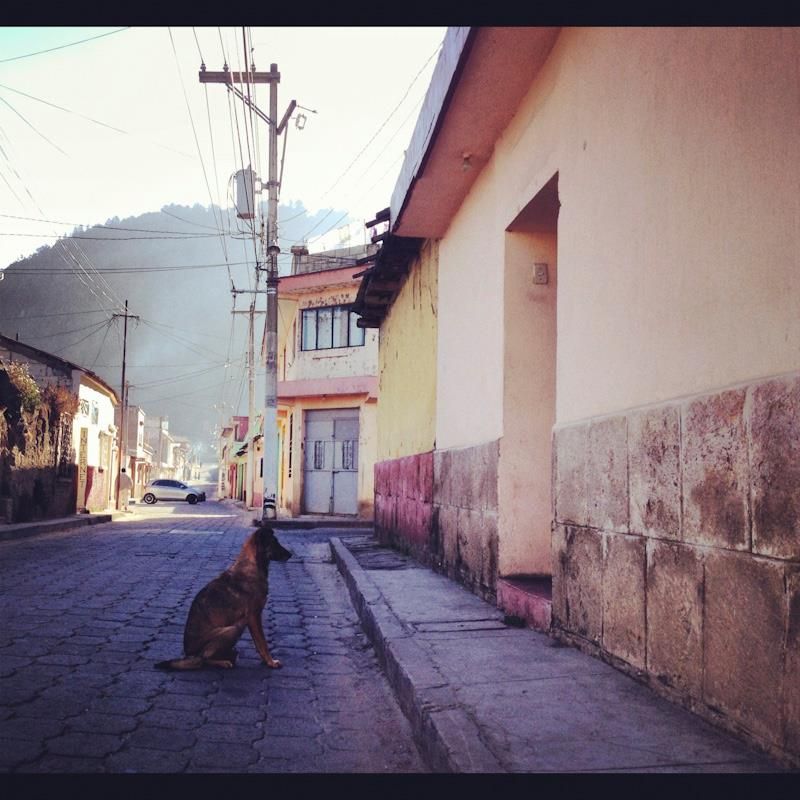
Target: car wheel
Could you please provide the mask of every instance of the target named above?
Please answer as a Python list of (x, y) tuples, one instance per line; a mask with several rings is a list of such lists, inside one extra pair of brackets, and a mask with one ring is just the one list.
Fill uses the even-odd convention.
[(149, 504), (153, 504), (156, 502), (156, 498), (154, 494), (150, 493), (146, 493), (142, 498), (144, 503)]
[(186, 497), (188, 503), (194, 505), (192, 504), (196, 504), (198, 500), (196, 495), (191, 494)]

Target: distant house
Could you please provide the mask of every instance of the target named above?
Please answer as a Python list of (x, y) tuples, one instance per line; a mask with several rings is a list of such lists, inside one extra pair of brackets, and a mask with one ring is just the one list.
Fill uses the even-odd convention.
[(381, 538), (397, 544), (501, 607), (649, 682), (668, 697), (800, 764), (800, 292), (800, 91), (800, 28), (572, 28), (449, 28), (391, 200), (390, 230), (374, 267), (363, 276), (356, 304), (362, 323), (381, 331), (375, 524)]
[(218, 494), (219, 499), (226, 499), (245, 500), (246, 475), (249, 420), (246, 416), (233, 416), (228, 423), (223, 426), (220, 436), (218, 451), (219, 457)]
[[(11, 338), (0, 335), (0, 362), (6, 364), (25, 363), (30, 374), (40, 387), (59, 386), (69, 390), (77, 399), (77, 409), (72, 421), (69, 444), (52, 457), (58, 460), (47, 466), (40, 455), (37, 463), (21, 467), (25, 460), (24, 454), (17, 449), (16, 462), (8, 467), (8, 495), (15, 505), (11, 515), (16, 519), (38, 516), (58, 516), (78, 510), (98, 511), (113, 507), (117, 448), (117, 430), (114, 420), (115, 408), (119, 403), (116, 393), (104, 380), (90, 370)], [(76, 470), (67, 470), (67, 464), (75, 464)], [(39, 508), (26, 507), (32, 503)]]
[(169, 429), (169, 419), (164, 416), (144, 418), (144, 445), (152, 451), (152, 466), (150, 470), (150, 478), (180, 478), (175, 460), (175, 440)]
[[(377, 400), (378, 333), (360, 328), (351, 308), (358, 286), (357, 275), (365, 269), (376, 249), (373, 244), (311, 254), (303, 247), (293, 247), (292, 273), (279, 279), (278, 382), (279, 465), (278, 512), (292, 517), (303, 514), (348, 515), (371, 520), (373, 512), (373, 468), (376, 454), (375, 423)], [(264, 484), (258, 468), (256, 500), (257, 504)], [(257, 441), (257, 453), (263, 458), (263, 440)]]
[[(146, 415), (143, 409), (137, 406), (128, 406), (127, 413), (127, 424), (123, 429), (123, 434), (126, 438), (125, 461), (126, 470), (133, 482), (130, 498), (141, 498), (145, 486), (152, 476), (154, 451), (145, 439), (145, 423)], [(120, 427), (120, 408), (117, 408), (116, 424)]]

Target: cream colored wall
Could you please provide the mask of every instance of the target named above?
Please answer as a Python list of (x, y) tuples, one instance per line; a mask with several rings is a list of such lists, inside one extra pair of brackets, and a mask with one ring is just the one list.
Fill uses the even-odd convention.
[[(76, 464), (78, 459), (77, 445), (80, 441), (80, 428), (84, 427), (88, 428), (87, 464), (91, 466), (96, 466), (100, 464), (100, 433), (109, 434), (109, 426), (114, 426), (114, 405), (108, 396), (84, 384), (80, 384), (78, 391), (79, 400), (86, 400), (89, 404), (89, 414), (85, 417), (79, 409), (73, 421), (73, 442), (76, 449)], [(91, 410), (94, 403), (98, 408), (98, 424), (91, 424)]]
[[(498, 522), (498, 567), (500, 576), (522, 573), (551, 574), (551, 505), (550, 500), (551, 432), (555, 416), (556, 297), (557, 291), (556, 233), (516, 232), (506, 234), (506, 255), (504, 292), (506, 313), (505, 322), (503, 427), (498, 468), (499, 517)], [(534, 263), (546, 263), (548, 267), (548, 284), (533, 284), (532, 276)]]
[[(300, 350), (302, 309), (352, 303), (355, 299), (357, 286), (341, 288), (316, 289), (300, 295), (295, 303), (281, 300), (281, 313), (284, 317), (279, 340), (279, 356), (278, 373), (280, 380), (298, 380), (371, 375), (378, 374), (378, 335), (376, 329), (366, 329), (364, 346), (306, 351)], [(285, 372), (283, 365), (285, 352)]]
[(438, 243), (429, 240), (423, 247), (380, 329), (381, 341), (379, 353), (379, 402), (377, 410), (377, 460), (380, 461), (433, 450), (435, 441), (436, 408), (437, 328), (438, 300), (437, 277)]
[[(500, 219), (510, 221), (557, 170), (562, 207), (559, 220), (558, 423), (564, 423), (796, 369), (800, 366), (800, 271), (798, 267), (800, 187), (800, 29), (604, 29), (564, 30), (541, 73), (498, 145), (484, 186), (477, 186), (458, 214), (442, 246), (442, 308), (457, 314), (455, 283), (474, 284), (477, 266), (467, 255), (476, 248), (486, 249), (486, 226), (497, 203)], [(467, 366), (475, 362), (475, 336), (459, 341), (464, 325), (455, 324), (456, 336), (439, 351), (442, 365), (461, 360), (442, 373), (439, 415), (443, 443), (465, 438), (466, 431), (454, 436), (453, 412), (471, 379)], [(466, 428), (474, 426), (475, 409), (466, 403)], [(480, 303), (498, 305), (492, 296)], [(461, 309), (473, 307), (461, 297)]]
[(498, 183), (491, 163), (484, 168), (439, 245), (439, 270), (438, 274), (439, 318), (437, 345), (436, 448), (443, 449), (472, 445), (498, 439), (502, 434), (503, 362), (503, 293), (504, 227), (496, 217), (496, 204), (503, 189)]
[(797, 263), (800, 187), (800, 29), (593, 28), (564, 30), (542, 70), (440, 243), (437, 420), (436, 447), (466, 446), (502, 436), (502, 232), (557, 171), (561, 206), (558, 230), (560, 281), (558, 311), (557, 420), (560, 424), (800, 368), (800, 270)]

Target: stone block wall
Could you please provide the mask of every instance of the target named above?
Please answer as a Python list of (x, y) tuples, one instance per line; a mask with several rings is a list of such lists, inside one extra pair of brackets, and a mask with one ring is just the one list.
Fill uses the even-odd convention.
[(483, 598), (495, 603), (497, 572), (497, 519), (498, 515), (497, 478), (499, 443), (495, 441), (471, 447), (429, 452), (380, 462), (375, 465), (375, 528), (379, 540), (410, 553), (420, 561), (458, 581)]
[(771, 750), (800, 763), (800, 373), (555, 429), (553, 453), (553, 632), (641, 676), (665, 694)]
[(426, 563), (430, 561), (433, 484), (433, 451), (375, 463), (374, 469), (375, 503), (375, 522), (376, 532), (380, 540), (411, 553)]

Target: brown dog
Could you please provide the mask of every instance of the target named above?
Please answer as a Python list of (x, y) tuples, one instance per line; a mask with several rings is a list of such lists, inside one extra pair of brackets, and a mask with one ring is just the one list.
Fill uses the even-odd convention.
[(155, 667), (161, 669), (183, 670), (200, 669), (206, 666), (231, 668), (236, 664), (237, 652), (234, 646), (247, 626), (263, 663), (272, 668), (280, 668), (281, 662), (271, 657), (264, 634), (261, 619), (268, 592), (268, 570), (270, 561), (287, 561), (293, 554), (280, 545), (271, 528), (265, 526), (259, 528), (249, 536), (233, 565), (205, 586), (195, 597), (190, 609), (184, 632), (184, 657), (155, 663)]

